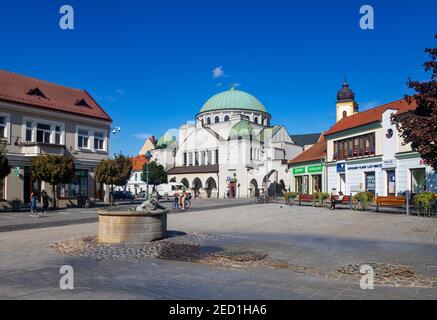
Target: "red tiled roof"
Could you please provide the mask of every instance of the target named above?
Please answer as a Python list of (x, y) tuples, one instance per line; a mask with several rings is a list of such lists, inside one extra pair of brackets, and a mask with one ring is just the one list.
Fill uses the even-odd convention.
[(385, 104), (353, 115), (342, 119), (339, 121), (324, 134), (327, 135), (357, 127), (375, 122), (382, 120), (382, 114), (388, 109), (396, 109), (400, 113), (402, 113), (416, 108), (417, 106), (414, 100), (410, 105), (405, 99), (401, 99), (396, 101)]
[(144, 155), (138, 155), (138, 156), (130, 158), (130, 159), (132, 163), (132, 167), (133, 171), (142, 171), (145, 164), (147, 164), (148, 160), (147, 159)]
[(327, 149), (327, 145), (325, 137), (322, 135), (318, 142), (302, 153), (288, 162), (290, 164), (300, 163), (305, 162), (318, 160), (323, 159), (326, 157)]
[[(70, 88), (45, 81), (21, 75), (3, 70), (0, 70), (0, 100), (8, 101), (61, 112), (66, 112), (84, 116), (96, 118), (107, 121), (112, 121), (110, 117), (88, 93), (84, 90)], [(43, 96), (37, 94), (41, 92)], [(28, 94), (33, 91), (34, 94)]]

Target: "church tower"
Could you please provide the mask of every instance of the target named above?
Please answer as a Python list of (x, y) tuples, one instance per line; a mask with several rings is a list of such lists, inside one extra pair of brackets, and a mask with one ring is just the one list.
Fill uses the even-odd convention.
[(336, 123), (345, 117), (348, 117), (354, 114), (358, 113), (358, 104), (355, 100), (355, 95), (353, 91), (349, 87), (347, 83), (345, 77), (342, 89), (337, 93), (336, 114)]

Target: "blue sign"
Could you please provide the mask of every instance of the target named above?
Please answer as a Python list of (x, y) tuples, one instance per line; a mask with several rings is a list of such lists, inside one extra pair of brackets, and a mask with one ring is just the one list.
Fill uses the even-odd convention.
[(341, 173), (345, 172), (345, 163), (343, 162), (341, 163), (337, 163), (337, 173)]

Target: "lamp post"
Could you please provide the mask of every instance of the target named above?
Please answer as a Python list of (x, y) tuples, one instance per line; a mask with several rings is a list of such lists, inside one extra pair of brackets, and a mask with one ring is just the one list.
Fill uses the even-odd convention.
[(146, 183), (147, 185), (146, 190), (147, 200), (149, 197), (149, 164), (150, 160), (153, 156), (151, 152), (149, 151), (147, 151), (145, 155), (146, 160), (147, 158), (146, 169)]

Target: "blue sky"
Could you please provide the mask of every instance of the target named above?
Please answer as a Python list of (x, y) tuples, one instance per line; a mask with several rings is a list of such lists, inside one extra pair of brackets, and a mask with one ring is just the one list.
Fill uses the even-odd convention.
[[(230, 82), (240, 83), (239, 89), (252, 93), (263, 103), (272, 115), (274, 124), (284, 124), (291, 134), (317, 132), (328, 128), (335, 120), (335, 99), (345, 72), (362, 110), (380, 104), (401, 98), (407, 91), (405, 84), (407, 78), (426, 79), (421, 66), (425, 59), (424, 47), (436, 45), (433, 36), (437, 31), (437, 0), (403, 1), (356, 1), (216, 0), (142, 1), (135, 0), (29, 1), (14, 0), (0, 3), (0, 68), (74, 87), (86, 89), (102, 105), (122, 131), (111, 138), (111, 153), (122, 151), (129, 155), (137, 153), (146, 134), (162, 135), (168, 128), (176, 128), (194, 117), (204, 102), (212, 95), (229, 88)], [(372, 5), (375, 12), (375, 30), (361, 30), (359, 26), (359, 7), (364, 4)], [(59, 8), (65, 4), (72, 5), (75, 11), (75, 29), (64, 31), (59, 28)], [(226, 76), (213, 78), (212, 69), (221, 66)]]

